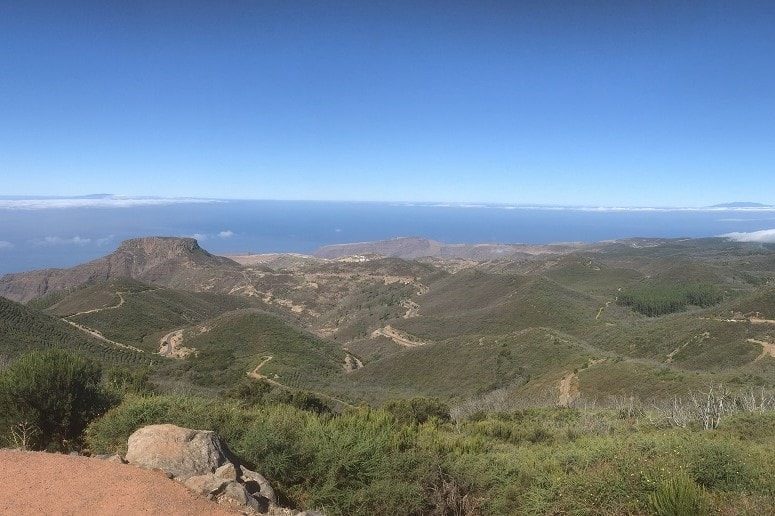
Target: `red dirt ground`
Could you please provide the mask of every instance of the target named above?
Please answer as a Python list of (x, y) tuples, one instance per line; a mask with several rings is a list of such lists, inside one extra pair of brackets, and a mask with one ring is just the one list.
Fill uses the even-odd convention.
[(70, 515), (83, 514), (114, 515), (118, 514), (211, 515), (224, 516), (238, 514), (194, 494), (181, 484), (166, 477), (162, 472), (146, 470), (136, 467), (92, 458), (37, 452), (28, 452), (3, 449), (0, 453), (0, 514), (28, 515), (33, 514), (55, 514)]

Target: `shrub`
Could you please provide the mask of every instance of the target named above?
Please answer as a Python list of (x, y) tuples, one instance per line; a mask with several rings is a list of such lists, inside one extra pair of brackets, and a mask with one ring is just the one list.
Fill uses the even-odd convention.
[(732, 490), (742, 487), (747, 483), (747, 477), (745, 464), (738, 457), (739, 452), (728, 443), (703, 442), (694, 450), (694, 458), (691, 470), (692, 475), (695, 481), (702, 486), (709, 489)]
[(266, 404), (268, 395), (272, 391), (272, 387), (267, 381), (244, 378), (228, 390), (224, 395), (228, 398), (242, 401), (249, 405), (261, 405)]
[(150, 381), (150, 369), (146, 367), (142, 368), (134, 369), (123, 367), (113, 367), (106, 372), (104, 382), (108, 388), (122, 396), (129, 393), (136, 394), (148, 394), (153, 392), (154, 388)]
[(414, 423), (421, 424), (435, 418), (441, 422), (446, 422), (450, 420), (450, 409), (448, 405), (435, 398), (416, 397), (409, 399), (401, 399), (388, 401), (384, 404), (383, 409), (394, 416), (400, 422), (408, 424)]
[(50, 350), (30, 353), (21, 357), (0, 374), (0, 421), (5, 435), (23, 426), (31, 429), (35, 436), (26, 443), (31, 448), (65, 451), (79, 445), (83, 431), (91, 420), (101, 414), (118, 399), (103, 389), (100, 383), (102, 373), (100, 368), (95, 362), (61, 350)]
[(658, 516), (693, 516), (707, 513), (709, 505), (706, 492), (684, 473), (682, 472), (677, 475), (658, 484), (655, 492), (650, 495), (649, 503), (654, 514)]
[(283, 404), (249, 408), (237, 403), (189, 397), (153, 396), (149, 397), (129, 397), (121, 404), (90, 425), (86, 436), (92, 453), (125, 452), (127, 437), (138, 428), (149, 424), (170, 423), (191, 428), (214, 430), (225, 439), (234, 454), (249, 467), (255, 467), (270, 479), (284, 501), (293, 505), (324, 508), (327, 514), (417, 514), (425, 503), (422, 493), (426, 476), (432, 469), (429, 458), (420, 450), (414, 449), (409, 428), (399, 425), (392, 416), (384, 412), (365, 409), (355, 410), (333, 417), (321, 416)]

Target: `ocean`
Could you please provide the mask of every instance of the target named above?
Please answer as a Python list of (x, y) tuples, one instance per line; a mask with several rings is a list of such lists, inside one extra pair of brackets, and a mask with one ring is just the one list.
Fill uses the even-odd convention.
[(195, 236), (204, 248), (216, 254), (282, 252), (310, 253), (322, 245), (377, 240), (401, 236), (420, 236), (451, 243), (524, 243), (589, 242), (630, 237), (705, 237), (737, 232), (753, 232), (775, 228), (775, 208), (666, 209), (572, 208), (487, 205), (283, 201), (202, 201), (112, 198), (79, 200), (22, 202), (15, 200), (0, 200), (0, 274), (40, 268), (70, 266), (110, 253), (124, 239), (141, 236)]

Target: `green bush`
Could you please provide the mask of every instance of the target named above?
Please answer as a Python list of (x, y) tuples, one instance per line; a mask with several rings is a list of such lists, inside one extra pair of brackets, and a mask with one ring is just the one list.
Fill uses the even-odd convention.
[(413, 423), (420, 424), (435, 419), (441, 422), (446, 422), (450, 420), (450, 410), (448, 405), (435, 398), (416, 397), (409, 399), (388, 400), (383, 406), (383, 409), (394, 416), (398, 421), (407, 424)]
[(0, 374), (0, 423), (3, 435), (13, 443), (12, 432), (23, 427), (34, 437), (23, 445), (35, 449), (48, 449), (65, 451), (79, 446), (83, 432), (90, 421), (102, 413), (112, 404), (118, 401), (117, 397), (110, 395), (101, 385), (102, 370), (95, 362), (61, 350), (53, 350), (30, 353), (21, 357)]
[(307, 391), (285, 389), (273, 386), (264, 380), (244, 379), (226, 393), (227, 398), (241, 401), (250, 406), (264, 406), (274, 404), (287, 404), (302, 410), (313, 412), (317, 414), (332, 413), (332, 406), (321, 397)]
[(702, 486), (709, 489), (730, 490), (742, 488), (747, 484), (748, 478), (745, 463), (740, 459), (738, 449), (729, 443), (704, 442), (697, 445), (693, 453), (693, 461), (691, 472), (695, 481)]
[(327, 514), (417, 514), (426, 502), (422, 492), (433, 469), (429, 456), (412, 445), (412, 429), (396, 423), (394, 417), (382, 411), (358, 409), (334, 417), (318, 415), (283, 404), (253, 407), (222, 400), (168, 396), (130, 397), (89, 426), (86, 439), (92, 453), (125, 453), (128, 436), (137, 429), (148, 424), (169, 423), (191, 428), (215, 430), (224, 438), (235, 455), (248, 466), (257, 468), (271, 480), (284, 501), (298, 506), (323, 508)]
[[(667, 429), (645, 422), (635, 425), (619, 418), (615, 410), (536, 409), (490, 414), (454, 424), (435, 421), (419, 425), (414, 418), (403, 424), (390, 412), (365, 408), (351, 409), (339, 414), (320, 414), (277, 403), (254, 406), (235, 400), (166, 396), (130, 397), (89, 426), (86, 437), (92, 453), (124, 452), (128, 436), (139, 427), (159, 422), (217, 431), (244, 465), (267, 476), (284, 502), (302, 509), (320, 508), (328, 514), (462, 514), (698, 514), (708, 499), (723, 513), (734, 513), (738, 507), (768, 508), (774, 506), (775, 479), (770, 475), (775, 458), (772, 436), (743, 442), (731, 430), (711, 432), (688, 429)], [(668, 479), (680, 471), (684, 478), (672, 485)], [(598, 422), (612, 431), (598, 431)], [(751, 514), (768, 512), (749, 510)]]
[(682, 471), (675, 476), (659, 483), (656, 490), (649, 498), (650, 508), (656, 516), (693, 516), (707, 514), (709, 506), (707, 493)]
[(123, 397), (125, 394), (149, 394), (153, 392), (154, 388), (150, 381), (151, 370), (147, 367), (134, 369), (123, 367), (114, 367), (107, 370), (104, 376), (104, 383), (110, 389)]

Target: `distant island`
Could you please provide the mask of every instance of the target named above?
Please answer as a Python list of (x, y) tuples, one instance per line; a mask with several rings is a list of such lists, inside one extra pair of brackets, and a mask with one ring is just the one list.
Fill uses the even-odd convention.
[(732, 202), (728, 203), (717, 204), (709, 207), (711, 208), (765, 208), (772, 207), (772, 204), (766, 204), (754, 202)]

